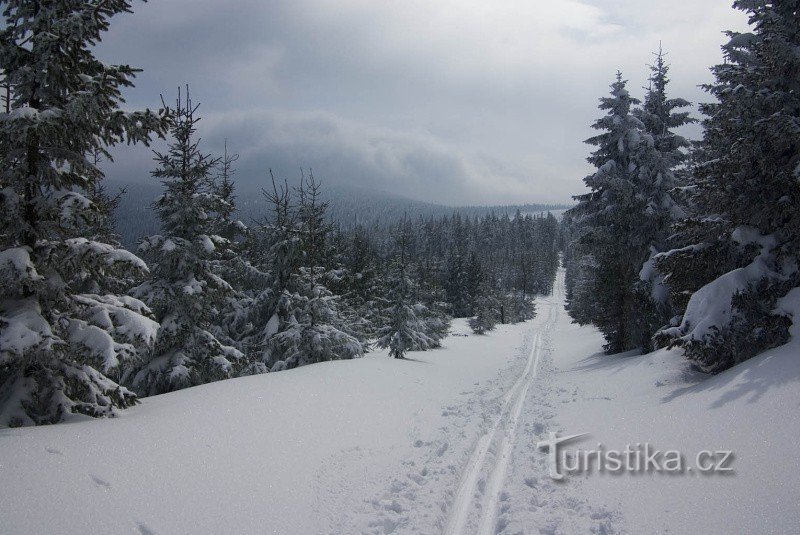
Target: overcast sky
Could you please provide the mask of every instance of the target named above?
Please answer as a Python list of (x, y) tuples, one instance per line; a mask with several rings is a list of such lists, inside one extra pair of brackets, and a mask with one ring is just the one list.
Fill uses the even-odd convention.
[[(127, 63), (143, 69), (133, 90), (127, 92), (129, 105), (157, 107), (160, 94), (173, 101), (178, 84), (189, 83), (195, 100), (201, 102), (200, 132), (206, 151), (220, 151), (224, 138), (240, 156), (238, 180), (252, 184), (264, 179), (268, 167), (289, 180), (299, 176), (299, 169), (311, 167), (325, 183), (365, 187), (447, 205), (567, 201), (582, 190), (590, 147), (581, 141), (593, 134), (589, 126), (598, 116), (597, 99), (606, 94), (617, 69), (622, 71), (632, 93), (641, 97), (653, 53), (661, 40), (671, 62), (672, 94), (697, 102), (707, 98), (697, 85), (711, 80), (708, 67), (721, 60), (722, 29), (745, 29), (744, 15), (731, 9), (729, 0), (435, 0), (156, 0), (134, 3), (135, 14), (116, 17), (99, 53), (106, 62)], [(118, 150), (115, 164), (106, 167), (110, 179), (149, 180), (152, 158), (148, 149)]]

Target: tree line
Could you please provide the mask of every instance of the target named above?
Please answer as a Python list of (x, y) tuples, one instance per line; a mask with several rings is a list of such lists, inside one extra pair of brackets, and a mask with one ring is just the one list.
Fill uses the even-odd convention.
[(609, 353), (639, 348), (680, 347), (698, 369), (716, 373), (788, 340), (791, 317), (780, 304), (800, 281), (798, 262), (800, 219), (800, 56), (800, 3), (796, 0), (754, 1), (736, 0), (734, 7), (749, 14), (750, 32), (727, 32), (730, 41), (722, 47), (726, 62), (711, 68), (715, 81), (702, 87), (713, 97), (713, 102), (700, 105), (704, 138), (691, 144), (675, 130), (695, 120), (687, 113), (688, 101), (668, 95), (668, 66), (661, 51), (656, 55), (643, 103), (631, 96), (620, 73), (616, 76), (610, 95), (601, 99), (602, 117), (593, 125), (600, 133), (586, 142), (597, 147), (588, 159), (597, 169), (584, 180), (590, 192), (577, 197), (578, 205), (569, 211), (564, 221), (569, 311), (579, 323), (596, 325), (605, 336)]

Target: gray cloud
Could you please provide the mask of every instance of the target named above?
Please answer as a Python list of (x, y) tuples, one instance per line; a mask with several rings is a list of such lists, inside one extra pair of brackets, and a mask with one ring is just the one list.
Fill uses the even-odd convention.
[[(651, 51), (662, 41), (670, 54), (674, 93), (696, 101), (705, 98), (696, 85), (709, 80), (708, 67), (719, 60), (723, 29), (744, 27), (743, 16), (730, 9), (728, 0), (586, 0), (536, 1), (408, 0), (404, 2), (337, 1), (174, 0), (135, 5), (136, 14), (119, 17), (99, 51), (106, 61), (129, 63), (145, 69), (127, 96), (131, 106), (156, 106), (159, 92), (171, 99), (177, 84), (190, 83), (204, 116), (200, 131), (209, 150), (218, 151), (224, 138), (241, 155), (239, 179), (250, 184), (262, 180), (268, 167), (292, 179), (301, 167), (311, 167), (330, 183), (364, 186), (434, 202), (461, 203), (564, 201), (581, 190), (589, 147), (583, 144), (597, 115), (596, 99), (606, 93), (615, 71), (621, 68), (635, 93), (644, 83)], [(124, 150), (107, 170), (122, 179), (145, 179), (152, 162), (145, 149)]]

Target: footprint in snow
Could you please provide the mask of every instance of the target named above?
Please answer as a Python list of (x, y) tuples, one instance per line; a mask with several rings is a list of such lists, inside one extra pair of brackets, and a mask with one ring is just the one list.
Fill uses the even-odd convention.
[(140, 535), (155, 535), (155, 532), (151, 529), (145, 524), (141, 522), (137, 522), (137, 527), (140, 533)]
[(49, 453), (55, 455), (59, 455), (64, 456), (64, 454), (59, 450), (54, 448), (48, 447), (47, 446), (46, 451)]
[(93, 474), (90, 474), (90, 478), (99, 486), (106, 488), (110, 488), (111, 484), (103, 479)]

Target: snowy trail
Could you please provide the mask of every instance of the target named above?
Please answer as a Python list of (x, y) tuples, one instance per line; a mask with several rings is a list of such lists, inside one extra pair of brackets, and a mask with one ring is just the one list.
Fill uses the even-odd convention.
[[(511, 419), (502, 438), (501, 444), (489, 482), (487, 495), (481, 506), (482, 516), (478, 532), (482, 535), (490, 535), (496, 533), (496, 527), (497, 513), (509, 467), (516, 438), (521, 415), (532, 380), (526, 383), (523, 393), (518, 398), (515, 404)], [(539, 301), (547, 303), (548, 309), (548, 322), (537, 335), (536, 342), (533, 349), (536, 355), (531, 380), (537, 377), (545, 340), (549, 343), (549, 335), (558, 318), (561, 304), (559, 299), (552, 301)], [(558, 297), (563, 289), (563, 273), (559, 272), (559, 278), (556, 282), (557, 287), (554, 292)]]
[(535, 371), (540, 348), (540, 336), (537, 332), (524, 372), (504, 398), (500, 414), (491, 430), (479, 438), (478, 442), (466, 465), (467, 469), (459, 484), (452, 510), (445, 532), (449, 535), (457, 535), (462, 533), (471, 511), (479, 477), (485, 468), (490, 447), (495, 443), (495, 438), (502, 427), (507, 427), (505, 434), (507, 437), (511, 426), (507, 421), (513, 405), (514, 419), (518, 418), (522, 402), (530, 384), (530, 380), (535, 376)]
[[(516, 440), (517, 430), (524, 405), (530, 388), (537, 376), (545, 342), (552, 328), (558, 320), (559, 310), (563, 305), (564, 273), (559, 269), (552, 299), (538, 299), (538, 314), (547, 314), (546, 323), (534, 327), (530, 352), (523, 373), (504, 397), (499, 416), (489, 431), (480, 437), (466, 465), (466, 471), (460, 481), (444, 532), (448, 535), (458, 535), (464, 533), (473, 512), (478, 509), (481, 513), (477, 532), (482, 535), (496, 533), (496, 515)], [(480, 488), (480, 476), (488, 472), (488, 482)]]
[[(536, 319), (519, 325), (500, 325), (488, 336), (472, 336), (466, 320), (456, 320), (444, 347), (401, 362), (380, 351), (361, 359), (325, 363), (284, 372), (220, 382), (149, 398), (114, 420), (79, 420), (65, 425), (0, 430), (0, 529), (1, 533), (109, 533), (281, 533), (389, 535), (571, 533), (793, 533), (800, 520), (796, 499), (800, 475), (792, 445), (800, 431), (800, 418), (787, 408), (800, 406), (800, 334), (794, 341), (703, 382), (687, 372), (687, 364), (678, 351), (663, 350), (644, 355), (601, 355), (602, 337), (594, 328), (573, 324), (564, 310), (564, 275), (560, 269), (552, 297), (538, 297)], [(553, 431), (562, 435), (591, 433), (582, 447), (600, 443), (618, 450), (644, 440), (659, 448), (679, 448), (691, 463), (696, 452), (714, 447), (735, 451), (735, 477), (652, 476), (576, 473), (557, 483), (548, 476), (548, 455), (535, 447)]]

